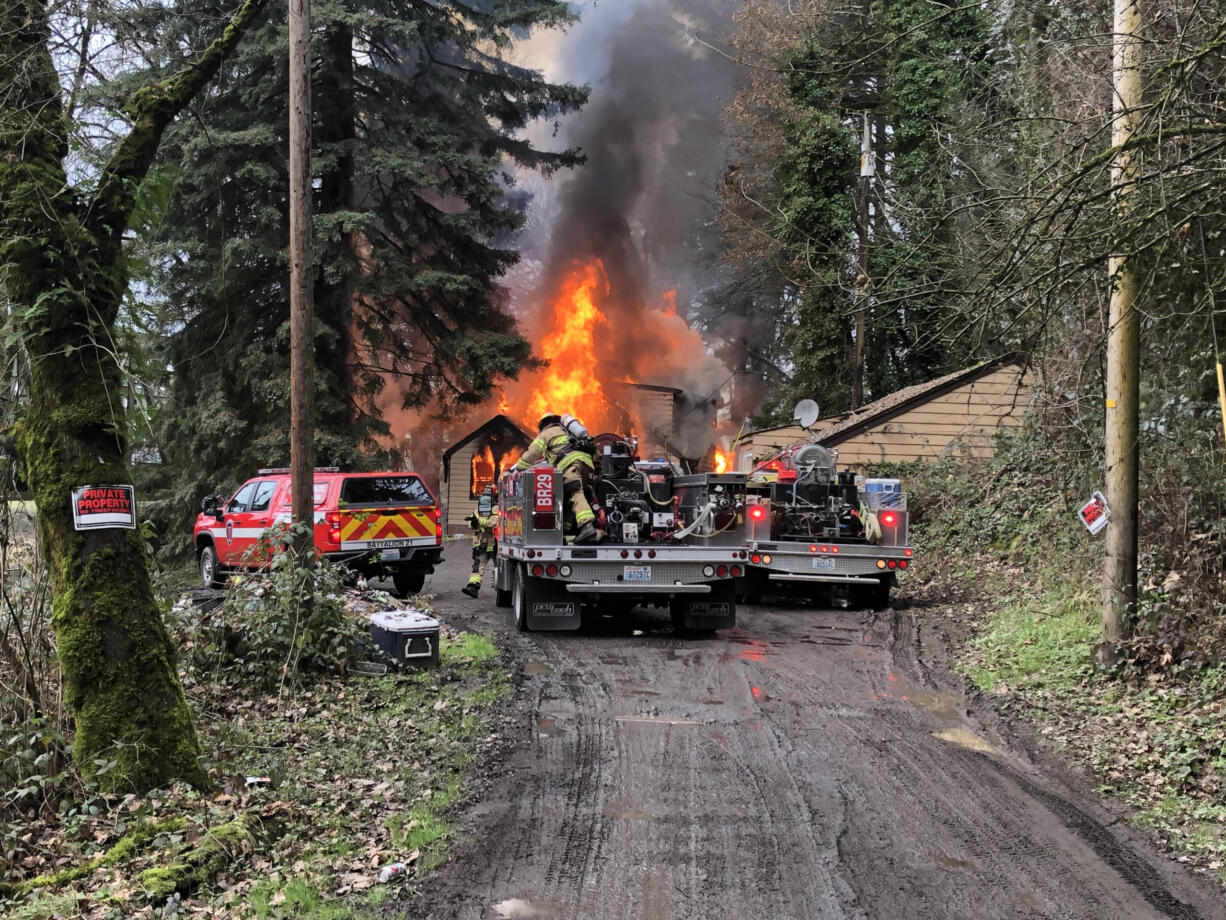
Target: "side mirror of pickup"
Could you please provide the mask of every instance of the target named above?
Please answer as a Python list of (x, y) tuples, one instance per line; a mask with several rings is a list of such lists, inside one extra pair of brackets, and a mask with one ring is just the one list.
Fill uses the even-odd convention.
[(218, 500), (217, 496), (213, 495), (204, 497), (202, 504), (202, 513), (206, 516), (217, 518), (218, 508)]

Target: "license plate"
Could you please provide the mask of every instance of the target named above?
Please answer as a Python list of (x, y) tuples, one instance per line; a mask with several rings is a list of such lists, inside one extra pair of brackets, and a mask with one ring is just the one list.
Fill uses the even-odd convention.
[(395, 548), (383, 549), (380, 553), (380, 560), (395, 560), (400, 558), (400, 550)]
[(624, 566), (623, 579), (625, 582), (636, 583), (650, 583), (652, 576), (652, 567), (648, 565), (638, 566)]
[(372, 548), (384, 549), (391, 548), (406, 547), (411, 545), (410, 539), (393, 539), (391, 540), (383, 540), (369, 541), (368, 545)]
[(834, 570), (836, 566), (836, 561), (831, 557), (814, 557), (812, 561), (814, 569)]

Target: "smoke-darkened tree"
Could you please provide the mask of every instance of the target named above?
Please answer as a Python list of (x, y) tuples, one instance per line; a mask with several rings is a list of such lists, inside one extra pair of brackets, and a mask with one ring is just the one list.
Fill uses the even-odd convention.
[[(584, 102), (586, 89), (550, 83), (504, 59), (511, 38), (569, 22), (572, 14), (560, 0), (514, 0), (510, 2), (380, 0), (373, 5), (329, 0), (313, 5), (313, 169), (315, 174), (316, 456), (320, 464), (360, 465), (384, 429), (372, 399), (389, 380), (410, 404), (463, 405), (485, 399), (496, 380), (516, 374), (530, 353), (500, 298), (496, 279), (517, 257), (504, 243), (521, 222), (520, 211), (507, 203), (508, 164), (548, 171), (579, 162), (574, 151), (542, 152), (521, 138), (532, 119), (561, 115)], [(168, 137), (167, 157), (183, 164), (173, 199), (153, 245), (154, 289), (167, 308), (170, 402), (161, 441), (177, 478), (174, 504), (189, 509), (209, 487), (288, 458), (288, 371), (286, 51), (284, 3), (273, 2), (266, 23), (231, 57), (192, 115)], [(189, 40), (209, 17), (156, 5), (120, 27), (160, 37), (150, 54), (156, 70), (173, 60), (173, 50)]]

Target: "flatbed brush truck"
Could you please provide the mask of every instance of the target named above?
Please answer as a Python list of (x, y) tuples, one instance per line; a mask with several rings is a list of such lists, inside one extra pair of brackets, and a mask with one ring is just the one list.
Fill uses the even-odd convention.
[(836, 472), (833, 454), (820, 444), (810, 443), (787, 448), (770, 461), (761, 464), (750, 474), (747, 487), (748, 549), (750, 554), (746, 574), (738, 583), (738, 593), (749, 602), (757, 602), (763, 595), (775, 593), (797, 594), (834, 605), (885, 609), (898, 575), (912, 565), (913, 549), (908, 544), (908, 517), (906, 495), (898, 489), (896, 480), (870, 480), (862, 482), (850, 472)]
[(563, 532), (565, 498), (559, 471), (544, 463), (505, 475), (499, 486), (500, 517), (495, 582), (497, 605), (511, 608), (519, 630), (577, 630), (585, 610), (623, 616), (636, 606), (668, 607), (674, 629), (684, 632), (706, 632), (734, 627), (736, 612), (735, 580), (744, 574), (749, 554), (745, 546), (745, 473), (682, 475), (671, 463), (636, 461), (628, 442), (601, 436), (591, 497), (598, 528), (607, 535), (600, 544), (574, 545)]

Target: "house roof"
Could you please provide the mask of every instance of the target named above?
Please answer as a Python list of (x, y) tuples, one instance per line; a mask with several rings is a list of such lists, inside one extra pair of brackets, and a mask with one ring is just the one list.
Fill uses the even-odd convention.
[(819, 442), (825, 446), (833, 447), (869, 429), (885, 423), (923, 403), (933, 400), (962, 386), (975, 381), (1003, 367), (1011, 365), (1023, 366), (1023, 362), (1016, 355), (1007, 354), (927, 382), (902, 389), (849, 414), (842, 420), (819, 434)]
[(475, 439), (494, 431), (500, 431), (509, 435), (526, 446), (532, 438), (513, 421), (503, 414), (498, 414), (449, 447), (442, 455), (443, 477), (444, 482), (449, 479), (450, 458), (456, 452)]
[[(902, 389), (862, 407), (856, 411), (820, 420), (814, 426), (814, 434), (819, 442), (828, 447), (833, 447), (869, 429), (885, 423), (925, 402), (932, 400), (985, 376), (1002, 367), (1011, 365), (1024, 366), (1022, 359), (1015, 354), (1006, 354), (927, 382)], [(755, 435), (797, 426), (793, 423), (754, 431)]]

